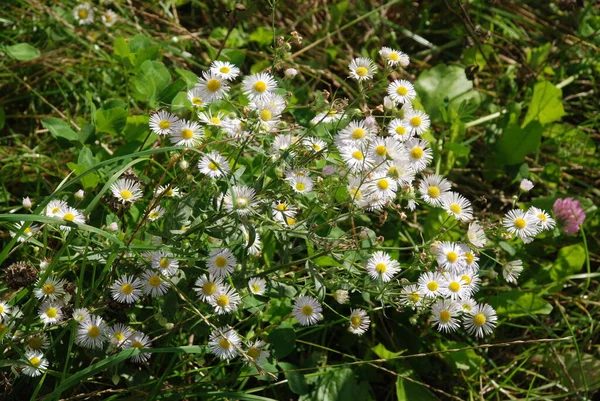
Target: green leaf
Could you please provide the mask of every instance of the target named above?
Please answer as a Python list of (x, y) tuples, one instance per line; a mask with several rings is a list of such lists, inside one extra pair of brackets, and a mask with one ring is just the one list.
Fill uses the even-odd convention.
[(561, 118), (565, 113), (562, 102), (562, 90), (547, 81), (543, 81), (535, 84), (532, 99), (528, 109), (527, 113), (523, 122), (522, 127), (526, 126), (532, 121), (537, 120), (541, 125), (553, 122)]
[(96, 126), (97, 132), (104, 132), (116, 136), (121, 134), (127, 122), (128, 111), (123, 108), (112, 108), (106, 109), (103, 107), (96, 112)]
[(510, 125), (504, 130), (504, 134), (497, 143), (496, 148), (495, 163), (500, 166), (507, 165), (512, 165), (520, 163), (524, 160), (527, 155), (537, 150), (540, 145), (543, 129), (541, 124), (537, 121), (532, 121), (524, 128), (514, 125)]
[(17, 60), (26, 61), (34, 59), (40, 56), (40, 51), (36, 48), (29, 44), (25, 43), (20, 43), (15, 45), (5, 47), (4, 51), (5, 51), (7, 55)]
[(115, 54), (116, 55), (122, 58), (126, 58), (129, 57), (130, 51), (130, 49), (124, 37), (120, 36), (115, 39), (113, 43), (113, 50)]
[(272, 345), (275, 357), (278, 359), (280, 359), (290, 354), (294, 349), (296, 338), (295, 330), (291, 324), (287, 322), (283, 322), (280, 326), (271, 332), (268, 337), (268, 342)]
[(527, 63), (530, 64), (531, 68), (535, 70), (542, 66), (546, 61), (550, 53), (552, 46), (553, 45), (549, 42), (535, 49), (527, 48), (525, 50)]
[(2, 130), (4, 128), (6, 120), (6, 116), (4, 108), (0, 107), (0, 130)]
[(188, 89), (192, 89), (198, 82), (198, 76), (194, 73), (190, 71), (182, 69), (175, 69), (176, 73), (182, 77), (185, 81), (187, 88)]
[(380, 343), (370, 349), (380, 358), (383, 359), (392, 359), (402, 354), (403, 352), (404, 351), (394, 352), (390, 351), (382, 344)]
[(476, 104), (480, 103), (481, 99), (479, 94), (473, 90), (473, 83), (466, 77), (464, 68), (456, 66), (449, 66), (441, 64), (420, 74), (415, 83), (415, 87), (420, 98), (423, 106), (433, 121), (440, 121), (442, 115), (440, 110), (445, 107), (446, 101), (451, 108), (458, 109), (461, 102), (468, 100)]
[(305, 376), (302, 373), (293, 371), (298, 368), (296, 366), (289, 363), (283, 362), (278, 362), (279, 365), (284, 372), (286, 378), (291, 391), (298, 395), (303, 395), (308, 393), (308, 387)]
[(270, 28), (262, 27), (258, 27), (255, 31), (250, 34), (249, 40), (257, 43), (262, 46), (270, 46), (273, 42), (273, 30)]
[(154, 108), (158, 107), (157, 99), (159, 94), (166, 89), (170, 82), (171, 78), (169, 71), (162, 62), (146, 60), (140, 67), (140, 69), (136, 75), (131, 80), (132, 93), (135, 98), (140, 101), (148, 102), (149, 105)]
[(570, 275), (577, 273), (581, 270), (586, 260), (585, 249), (582, 244), (576, 244), (567, 246), (560, 249), (557, 257), (549, 272), (550, 278), (555, 281), (559, 281)]
[(396, 381), (396, 385), (397, 401), (424, 401), (437, 400), (433, 393), (425, 387), (417, 383), (412, 382), (405, 379), (399, 375)]
[(44, 128), (48, 129), (52, 136), (53, 136), (58, 140), (62, 147), (67, 147), (72, 145), (68, 142), (75, 142), (79, 143), (79, 138), (76, 132), (70, 128), (70, 126), (64, 121), (60, 119), (52, 117), (44, 119), (41, 122)]
[(244, 62), (246, 54), (246, 52), (242, 50), (236, 49), (224, 49), (222, 52), (223, 57), (233, 64), (237, 66), (241, 66)]
[(327, 369), (324, 374), (319, 377), (311, 393), (300, 397), (298, 401), (336, 401), (359, 400), (363, 401), (371, 400), (369, 393), (369, 387), (367, 382), (356, 383), (354, 372), (349, 368), (341, 368), (339, 369)]
[(519, 290), (513, 290), (511, 291), (503, 292), (489, 298), (489, 302), (496, 310), (499, 315), (504, 315), (511, 317), (527, 316), (531, 314), (536, 314), (547, 315), (553, 310), (552, 305), (547, 302), (539, 295), (532, 293), (525, 293)]

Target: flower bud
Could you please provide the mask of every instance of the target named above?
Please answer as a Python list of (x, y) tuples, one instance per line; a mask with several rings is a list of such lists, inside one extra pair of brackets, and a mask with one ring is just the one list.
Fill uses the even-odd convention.
[(339, 289), (334, 292), (333, 296), (336, 301), (341, 304), (346, 304), (349, 300), (349, 296), (348, 291), (340, 289)]
[(74, 195), (76, 199), (80, 199), (80, 200), (84, 198), (85, 194), (83, 190), (81, 189), (77, 191)]
[(32, 202), (29, 197), (25, 197), (24, 199), (23, 197), (22, 205), (24, 208), (28, 210), (32, 208)]
[(119, 228), (117, 223), (115, 222), (113, 222), (109, 224), (108, 228), (109, 230), (114, 232), (118, 231)]
[(287, 68), (284, 73), (286, 78), (294, 78), (298, 73), (298, 71), (296, 69), (292, 68)]
[(179, 163), (179, 167), (183, 170), (185, 170), (189, 167), (189, 163), (184, 159), (182, 159)]

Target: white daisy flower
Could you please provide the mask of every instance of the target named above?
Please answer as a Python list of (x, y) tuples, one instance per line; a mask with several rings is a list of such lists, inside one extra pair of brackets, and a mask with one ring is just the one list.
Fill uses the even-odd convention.
[(516, 261), (507, 262), (503, 267), (502, 273), (505, 280), (510, 283), (516, 284), (520, 275), (523, 270), (523, 264), (521, 260), (514, 260)]
[(473, 215), (472, 209), (470, 201), (457, 192), (448, 192), (443, 195), (442, 200), (442, 206), (446, 211), (450, 215), (454, 216), (456, 220), (461, 221), (469, 221), (472, 219)]
[[(70, 222), (76, 224), (85, 224), (86, 220), (85, 216), (78, 210), (70, 206), (66, 206), (59, 211), (57, 217), (62, 219), (67, 222)], [(72, 228), (71, 226), (61, 225), (60, 229), (68, 231)]]
[(530, 191), (534, 186), (533, 182), (527, 179), (522, 179), (519, 187), (521, 191), (526, 192)]
[(251, 101), (248, 106), (250, 109), (256, 111), (260, 119), (264, 122), (266, 122), (278, 120), (288, 104), (282, 96), (271, 92), (260, 98), (256, 98)]
[(166, 252), (162, 251), (151, 252), (151, 264), (153, 269), (160, 272), (163, 276), (167, 277), (171, 277), (176, 274), (179, 268), (179, 262), (170, 254)]
[(238, 355), (241, 342), (240, 338), (237, 332), (229, 326), (225, 326), (217, 329), (211, 332), (208, 345), (212, 353), (221, 359), (226, 360), (232, 359)]
[(68, 207), (68, 206), (67, 202), (60, 200), (51, 200), (46, 206), (44, 210), (43, 214), (49, 217), (58, 217), (61, 209)]
[(447, 333), (455, 331), (459, 326), (459, 322), (460, 306), (451, 300), (446, 299), (444, 300), (439, 300), (434, 303), (431, 308), (432, 314), (432, 320), (433, 326), (437, 326), (438, 331)]
[(229, 249), (223, 248), (215, 248), (210, 251), (209, 256), (206, 263), (210, 274), (218, 278), (226, 277), (233, 272), (237, 264), (237, 260), (233, 254)]
[(0, 322), (1, 322), (6, 319), (7, 316), (10, 315), (11, 309), (10, 305), (7, 302), (0, 300)]
[(179, 188), (175, 186), (165, 186), (161, 185), (155, 190), (154, 195), (156, 197), (162, 196), (167, 197), (174, 197), (176, 198), (181, 197), (181, 193)]
[(302, 144), (310, 151), (316, 153), (324, 151), (327, 145), (326, 142), (318, 138), (314, 137), (306, 137), (302, 140)]
[(319, 113), (310, 121), (311, 125), (316, 125), (320, 123), (326, 123), (324, 124), (335, 122), (340, 120), (343, 116), (343, 114), (334, 109), (331, 109), (326, 111)]
[(478, 304), (469, 312), (463, 314), (463, 324), (465, 328), (469, 333), (478, 337), (482, 337), (491, 333), (496, 325), (497, 319), (496, 311), (488, 304)]
[(237, 308), (237, 306), (241, 299), (238, 293), (233, 288), (229, 287), (222, 286), (220, 290), (213, 297), (209, 298), (209, 304), (214, 307), (217, 314), (225, 314), (234, 312)]
[(479, 267), (478, 263), (479, 257), (475, 255), (467, 245), (463, 244), (459, 244), (459, 245), (463, 251), (465, 256), (465, 260), (466, 268), (471, 269), (475, 271), (479, 271)]
[(441, 295), (442, 285), (443, 287), (444, 280), (440, 273), (434, 272), (426, 272), (420, 276), (418, 280), (419, 292), (425, 297), (434, 298)]
[(466, 284), (466, 281), (462, 279), (462, 275), (452, 274), (447, 274), (442, 283), (442, 287), (440, 293), (444, 298), (448, 298), (454, 301), (464, 298), (469, 298), (472, 294), (472, 288)]
[(477, 305), (476, 301), (472, 298), (465, 298), (457, 301), (456, 304), (458, 304), (460, 308), (460, 311), (464, 313), (468, 313), (473, 310), (473, 308)]
[(419, 172), (425, 169), (431, 161), (433, 157), (433, 152), (428, 146), (428, 141), (417, 138), (412, 138), (405, 142), (408, 153), (411, 164), (415, 172)]
[[(27, 240), (27, 239), (35, 234), (38, 229), (39, 228), (35, 225), (30, 225), (24, 229), (22, 234), (17, 238), (18, 242), (23, 242)], [(20, 231), (24, 224), (24, 222), (16, 222), (15, 225), (15, 231), (10, 231), (10, 235), (13, 239), (17, 234), (19, 230)]]
[(400, 141), (394, 137), (379, 137), (374, 139), (370, 147), (370, 149), (375, 159), (377, 164), (381, 164), (383, 162), (387, 160), (399, 160), (397, 159), (407, 160), (406, 155), (406, 149)]
[(393, 179), (399, 184), (409, 184), (413, 182), (415, 178), (415, 172), (411, 164), (407, 160), (399, 158), (399, 159), (387, 161), (383, 167), (389, 177)]
[(419, 184), (419, 190), (421, 194), (421, 197), (424, 201), (433, 206), (442, 206), (446, 194), (450, 191), (451, 187), (450, 182), (440, 175), (436, 174), (431, 174), (424, 177)]
[(164, 208), (160, 206), (155, 206), (148, 214), (148, 220), (153, 221), (155, 221), (164, 215), (165, 211), (165, 209)]
[(378, 197), (382, 201), (387, 201), (395, 198), (397, 189), (397, 182), (391, 178), (384, 176), (375, 177), (367, 183), (366, 189), (370, 197), (374, 195)]
[(44, 300), (50, 300), (54, 301), (63, 297), (65, 293), (64, 287), (67, 282), (66, 280), (60, 279), (55, 276), (51, 275), (42, 283), (40, 278), (36, 284), (36, 289), (34, 289), (34, 294), (36, 298)]
[(307, 176), (295, 176), (285, 179), (291, 185), (295, 192), (300, 193), (305, 193), (310, 192), (313, 188), (313, 182), (311, 178)]
[(233, 119), (228, 119), (223, 122), (221, 128), (230, 138), (239, 138), (248, 136), (250, 133), (246, 129), (247, 126), (245, 121), (240, 119), (235, 118)]
[(129, 340), (133, 333), (132, 329), (126, 325), (121, 323), (117, 323), (113, 326), (108, 328), (106, 332), (106, 336), (109, 340), (110, 344), (119, 347), (121, 347)]
[(213, 151), (208, 154), (204, 155), (197, 165), (201, 173), (206, 175), (212, 178), (218, 178), (227, 175), (229, 172), (229, 164), (227, 160), (216, 151)]
[(485, 233), (483, 229), (477, 221), (474, 221), (469, 224), (469, 227), (467, 233), (467, 238), (472, 245), (479, 248), (484, 247), (487, 240)]
[(159, 135), (166, 136), (178, 128), (176, 127), (180, 124), (180, 120), (177, 116), (165, 111), (161, 110), (151, 115), (149, 122), (149, 126), (152, 131), (153, 132)]
[(307, 326), (316, 324), (318, 321), (323, 319), (322, 312), (322, 308), (317, 299), (313, 297), (309, 296), (301, 296), (295, 300), (293, 307), (292, 313), (294, 317), (300, 325)]
[(370, 128), (366, 124), (364, 119), (359, 121), (355, 120), (349, 123), (344, 129), (340, 131), (336, 137), (336, 143), (338, 147), (349, 146), (360, 146), (365, 144), (371, 141), (373, 134)]
[(112, 10), (107, 10), (102, 14), (101, 18), (102, 22), (105, 26), (110, 27), (114, 25), (118, 20), (118, 15)]
[(370, 326), (370, 319), (367, 313), (364, 309), (351, 309), (350, 322), (348, 330), (352, 333), (360, 336), (368, 330)]
[(24, 358), (25, 365), (22, 369), (23, 374), (32, 377), (36, 377), (41, 375), (47, 370), (48, 364), (48, 360), (44, 356), (42, 352), (35, 350), (28, 350), (25, 354), (25, 360)]
[(221, 99), (228, 93), (229, 87), (226, 81), (220, 76), (216, 74), (211, 71), (203, 71), (201, 79), (199, 76), (199, 82), (196, 86), (199, 90), (202, 99), (203, 99), (208, 103)]
[(216, 60), (210, 65), (210, 70), (213, 74), (218, 76), (223, 79), (230, 81), (234, 80), (238, 77), (240, 73), (240, 69), (235, 65), (231, 63)]
[[(141, 332), (136, 331), (131, 335), (129, 339), (126, 343), (124, 348), (127, 349), (135, 348), (139, 349), (146, 348), (151, 348), (152, 344), (148, 336)], [(135, 363), (143, 363), (150, 359), (152, 353), (145, 351), (140, 353), (129, 358)]]
[(296, 207), (290, 205), (285, 201), (278, 201), (272, 203), (272, 216), (274, 220), (281, 222), (285, 222), (287, 218), (295, 218), (297, 211)]
[(199, 112), (197, 115), (201, 122), (210, 126), (215, 126), (222, 127), (223, 123), (227, 119), (226, 114), (222, 112), (218, 112), (214, 115), (210, 110), (203, 112)]
[(170, 139), (172, 143), (178, 146), (194, 147), (200, 144), (200, 142), (204, 135), (204, 132), (200, 125), (195, 122), (185, 121), (187, 120), (182, 120), (180, 124), (177, 125), (176, 129), (173, 129), (170, 133)]
[(376, 66), (370, 58), (365, 58), (362, 57), (353, 59), (349, 65), (350, 73), (350, 78), (360, 81), (372, 79), (377, 70)]
[[(262, 248), (260, 235), (255, 229), (253, 241), (250, 235), (250, 233), (248, 229), (242, 225), (240, 228), (242, 232), (246, 249), (249, 255), (257, 256), (261, 254)], [(252, 243), (249, 242), (252, 241)]]
[(204, 92), (201, 88), (196, 86), (188, 91), (187, 93), (187, 97), (190, 102), (194, 108), (201, 108), (205, 106), (208, 102), (202, 97)]
[(123, 204), (128, 203), (133, 203), (143, 197), (143, 194), (141, 186), (138, 182), (128, 178), (121, 178), (111, 185), (110, 189), (113, 195), (113, 197)]
[(407, 121), (395, 118), (388, 124), (387, 132), (393, 137), (397, 139), (402, 142), (405, 142), (413, 137), (414, 137), (414, 133), (410, 126), (410, 125)]
[(536, 207), (531, 207), (527, 213), (532, 216), (537, 223), (541, 230), (550, 230), (554, 228), (556, 224), (555, 220), (545, 211)]
[(202, 301), (207, 302), (216, 294), (221, 291), (224, 285), (222, 280), (220, 277), (216, 277), (212, 275), (207, 276), (206, 274), (196, 280), (194, 290)]
[(393, 49), (388, 47), (382, 47), (379, 53), (386, 61), (389, 66), (393, 67), (397, 65), (404, 67), (408, 66), (410, 59), (408, 55), (398, 50)]
[(419, 110), (409, 110), (405, 115), (405, 119), (408, 123), (411, 130), (415, 135), (421, 135), (429, 129), (430, 125), (430, 119), (428, 115), (423, 112)]
[(366, 186), (363, 181), (363, 178), (353, 175), (348, 175), (348, 183), (347, 187), (348, 193), (353, 202), (357, 204), (360, 202), (363, 196), (363, 190), (365, 190)]
[(421, 307), (423, 304), (423, 296), (420, 291), (418, 285), (414, 284), (409, 284), (411, 285), (404, 286), (401, 291), (400, 296), (400, 302), (402, 305), (410, 307), (414, 309)]
[(365, 151), (361, 146), (349, 145), (350, 146), (345, 146), (340, 149), (340, 155), (342, 159), (349, 169), (354, 172), (358, 172), (362, 171), (365, 172), (370, 170), (374, 166), (375, 161), (372, 156)]
[(27, 350), (36, 351), (40, 351), (49, 348), (50, 344), (47, 334), (42, 332), (32, 334), (28, 337), (26, 342)]
[(268, 97), (270, 93), (277, 89), (277, 84), (274, 78), (268, 73), (259, 73), (244, 77), (242, 84), (242, 89), (243, 93), (247, 95), (250, 100), (261, 99)]
[(508, 232), (515, 235), (524, 240), (534, 237), (541, 231), (535, 217), (530, 214), (518, 209), (508, 211), (507, 215), (503, 219), (503, 225)]
[(271, 149), (273, 153), (273, 158), (275, 159), (290, 148), (295, 142), (296, 138), (291, 135), (277, 135), (274, 140), (271, 146)]
[(63, 318), (63, 314), (61, 308), (61, 304), (57, 301), (48, 300), (43, 302), (39, 308), (38, 312), (41, 320), (43, 321), (44, 325), (51, 325), (59, 323)]
[(407, 103), (416, 98), (416, 92), (413, 85), (409, 82), (405, 80), (396, 80), (389, 84), (387, 91), (389, 98), (397, 104), (402, 104)]
[(73, 311), (72, 316), (73, 320), (79, 323), (81, 323), (90, 319), (90, 313), (88, 309), (86, 308), (78, 308)]
[(260, 365), (264, 365), (266, 363), (270, 353), (268, 350), (263, 349), (266, 345), (265, 341), (260, 340), (256, 340), (253, 344), (248, 344), (248, 348), (246, 351), (247, 356), (252, 360), (250, 361), (245, 361), (250, 365), (253, 363)]
[(161, 278), (157, 272), (147, 271), (142, 274), (141, 279), (142, 284), (143, 283), (143, 293), (152, 297), (156, 297), (164, 295), (169, 289), (169, 283)]
[(103, 349), (103, 344), (106, 339), (105, 334), (106, 336), (107, 327), (103, 320), (100, 316), (91, 315), (89, 320), (84, 321), (79, 324), (75, 341), (79, 345), (83, 347), (92, 349), (96, 348)]
[(265, 292), (266, 286), (266, 282), (263, 278), (253, 277), (255, 278), (251, 278), (248, 282), (248, 286), (251, 293), (255, 295), (263, 295)]
[(128, 304), (136, 302), (140, 297), (142, 293), (142, 283), (139, 279), (132, 276), (123, 275), (111, 285), (111, 292), (113, 299), (120, 303), (126, 303)]
[(237, 212), (241, 217), (252, 213), (257, 202), (256, 193), (254, 189), (244, 185), (234, 185), (229, 193), (223, 197), (224, 208), (229, 212)]
[(366, 269), (370, 277), (375, 280), (379, 278), (384, 282), (388, 282), (401, 270), (400, 265), (397, 261), (393, 260), (388, 254), (382, 251), (377, 251), (373, 253), (366, 265)]
[(438, 251), (436, 255), (436, 260), (440, 267), (453, 272), (457, 272), (466, 266), (466, 258), (463, 250), (459, 244), (451, 242), (442, 242), (438, 248)]
[(81, 25), (85, 25), (93, 23), (94, 19), (94, 11), (92, 7), (87, 3), (79, 5), (73, 9), (73, 15), (76, 21)]
[(333, 298), (340, 304), (345, 304), (349, 302), (349, 293), (347, 290), (341, 289), (337, 289), (332, 295)]

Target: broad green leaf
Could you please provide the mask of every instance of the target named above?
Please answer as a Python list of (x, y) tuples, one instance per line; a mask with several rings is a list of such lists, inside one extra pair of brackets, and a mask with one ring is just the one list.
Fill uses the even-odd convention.
[(527, 113), (523, 122), (522, 127), (526, 127), (530, 122), (535, 120), (543, 125), (560, 119), (565, 113), (562, 102), (562, 90), (547, 81), (543, 81), (535, 84), (532, 98)]
[(124, 58), (128, 57), (130, 53), (130, 49), (124, 37), (120, 36), (115, 39), (113, 43), (113, 50), (115, 54), (116, 55), (122, 58)]
[(67, 143), (72, 142), (79, 142), (79, 138), (76, 132), (64, 121), (60, 119), (52, 117), (41, 120), (42, 125), (60, 142), (62, 147), (71, 146)]
[(369, 395), (369, 385), (365, 381), (358, 383), (354, 373), (350, 368), (338, 368), (336, 369), (327, 369), (324, 374), (319, 377), (310, 393), (299, 398), (299, 401), (339, 401), (356, 400), (367, 401), (372, 399)]
[(236, 49), (224, 49), (222, 52), (223, 57), (227, 60), (233, 64), (237, 66), (241, 66), (244, 62), (246, 54), (246, 52), (242, 50)]
[(287, 322), (283, 322), (281, 325), (271, 332), (268, 337), (268, 341), (272, 346), (273, 352), (276, 358), (280, 359), (290, 354), (294, 349), (296, 338), (295, 330), (291, 324)]
[(536, 314), (547, 315), (553, 310), (552, 305), (547, 302), (540, 296), (534, 293), (528, 293), (517, 290), (511, 290), (513, 291), (502, 292), (489, 298), (489, 302), (496, 310), (499, 316), (506, 315), (504, 316), (512, 317), (527, 316), (531, 314)]
[(175, 69), (176, 73), (182, 77), (185, 81), (187, 88), (188, 89), (192, 89), (198, 82), (198, 76), (194, 73), (190, 71), (182, 69)]
[(581, 270), (586, 260), (585, 249), (582, 244), (576, 244), (567, 246), (560, 249), (557, 257), (549, 272), (550, 278), (555, 281), (559, 281), (570, 275), (577, 273)]
[(524, 128), (514, 125), (510, 125), (504, 130), (504, 134), (497, 143), (495, 159), (496, 165), (513, 165), (523, 162), (526, 156), (536, 151), (540, 145), (543, 129), (541, 124), (537, 121), (532, 121)]
[(392, 359), (402, 354), (403, 352), (404, 351), (394, 352), (390, 351), (382, 344), (380, 343), (370, 349), (380, 358), (385, 359)]
[(525, 50), (527, 62), (531, 67), (532, 69), (536, 70), (544, 64), (548, 57), (552, 48), (552, 44), (549, 42), (533, 49), (527, 47)]
[(405, 379), (401, 376), (397, 376), (396, 385), (397, 401), (433, 401), (438, 400), (430, 390), (423, 386), (417, 383), (412, 382)]
[(283, 362), (278, 363), (284, 373), (291, 391), (296, 394), (303, 395), (308, 393), (308, 387), (305, 376), (300, 372), (295, 372), (296, 366), (289, 363)]
[(251, 41), (256, 42), (263, 47), (271, 45), (273, 42), (273, 31), (271, 28), (263, 27), (258, 27), (255, 31), (250, 34), (249, 39)]
[(457, 109), (461, 102), (468, 100), (477, 104), (481, 101), (479, 94), (473, 90), (473, 83), (467, 79), (463, 68), (456, 66), (449, 66), (441, 64), (420, 74), (415, 83), (415, 87), (420, 98), (423, 106), (433, 121), (439, 121), (442, 115), (440, 109), (444, 107), (447, 101), (449, 106)]
[(29, 44), (25, 43), (20, 43), (15, 45), (5, 47), (4, 51), (5, 51), (7, 55), (17, 60), (26, 61), (34, 59), (40, 56), (40, 51), (36, 48)]
[(157, 99), (160, 93), (168, 87), (171, 77), (169, 72), (162, 62), (145, 60), (136, 76), (131, 79), (132, 95), (138, 100), (148, 102), (151, 107), (158, 107)]
[(117, 136), (122, 134), (124, 128), (127, 122), (128, 111), (121, 107), (105, 109), (104, 107), (96, 111), (96, 128), (98, 132), (102, 132)]

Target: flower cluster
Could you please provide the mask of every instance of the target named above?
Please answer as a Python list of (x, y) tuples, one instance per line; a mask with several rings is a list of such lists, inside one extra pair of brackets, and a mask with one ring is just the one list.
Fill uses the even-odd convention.
[[(74, 8), (72, 13), (75, 20), (79, 25), (88, 25), (94, 23), (96, 16), (96, 12), (92, 6), (88, 3), (84, 3), (79, 5)], [(103, 24), (107, 27), (111, 27), (118, 21), (119, 17), (114, 11), (109, 9), (101, 12), (101, 20)]]

